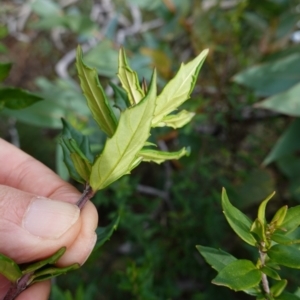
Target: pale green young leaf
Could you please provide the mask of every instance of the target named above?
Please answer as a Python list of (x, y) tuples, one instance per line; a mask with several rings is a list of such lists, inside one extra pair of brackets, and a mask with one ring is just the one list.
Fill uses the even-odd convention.
[(80, 80), (80, 84), (83, 92), (85, 96), (93, 117), (101, 129), (106, 133), (108, 137), (112, 137), (116, 129), (117, 125), (117, 121), (113, 111), (109, 104), (108, 100), (102, 87), (99, 81), (97, 71), (94, 69), (89, 67), (83, 62), (82, 51), (79, 45), (77, 49), (76, 64), (78, 73)]
[(247, 260), (235, 260), (223, 268), (219, 273), (213, 280), (212, 283), (218, 285), (225, 286), (236, 291), (240, 291), (245, 290), (252, 288), (256, 286), (260, 283), (262, 275), (261, 271), (257, 269), (255, 265), (251, 261)]
[(143, 91), (140, 86), (138, 78), (137, 73), (130, 68), (127, 61), (125, 50), (122, 47), (119, 52), (119, 59), (118, 76), (121, 82), (122, 86), (126, 91), (131, 105), (134, 105), (138, 103), (143, 99), (145, 95)]
[(16, 282), (22, 275), (22, 273), (18, 265), (10, 258), (2, 254), (0, 254), (0, 274), (1, 274), (6, 277), (9, 281), (14, 282)]
[(281, 280), (280, 275), (273, 269), (267, 266), (263, 266), (260, 270), (269, 277), (274, 279), (277, 280)]
[(232, 205), (229, 200), (225, 189), (223, 187), (222, 194), (222, 205), (224, 214), (228, 222), (231, 227), (239, 237), (249, 244), (253, 246), (257, 245), (256, 244), (256, 241), (252, 234), (250, 233), (250, 229), (252, 224), (251, 220), (244, 214), (239, 210)]
[(288, 281), (284, 279), (282, 280), (281, 280), (272, 286), (271, 285), (270, 291), (271, 291), (273, 296), (276, 297), (280, 296), (286, 287), (288, 282), (286, 282)]
[(132, 164), (136, 160), (136, 156), (147, 140), (150, 134), (151, 124), (154, 112), (156, 100), (156, 72), (154, 72), (152, 78), (149, 90), (146, 96), (139, 104), (127, 109), (121, 113), (118, 127), (113, 137), (107, 140), (103, 151), (93, 165), (90, 180), (90, 185), (94, 191), (104, 188), (128, 172)]
[(91, 172), (91, 165), (87, 160), (83, 159), (80, 155), (75, 152), (74, 153), (70, 153), (70, 156), (76, 170), (80, 176), (82, 178), (86, 181), (84, 182), (88, 182)]
[(270, 223), (275, 225), (277, 229), (279, 227), (280, 227), (284, 220), (287, 212), (288, 210), (288, 206), (286, 205), (282, 207), (275, 213), (275, 214), (273, 218)]
[(146, 162), (151, 162), (151, 161), (156, 163), (159, 164), (167, 160), (175, 160), (179, 159), (183, 156), (187, 155), (188, 156), (190, 152), (190, 149), (185, 147), (180, 150), (175, 152), (171, 152), (163, 151), (148, 149), (143, 149), (139, 151), (138, 156), (142, 157), (142, 160)]
[(275, 192), (272, 193), (264, 200), (263, 201), (260, 205), (258, 211), (258, 219), (264, 227), (265, 226), (266, 226), (267, 221), (266, 223), (265, 212), (266, 206), (270, 199), (274, 196)]
[(257, 218), (252, 224), (250, 230), (252, 233), (256, 234), (259, 244), (262, 240), (263, 241), (265, 246), (268, 247), (269, 243), (266, 236), (266, 228), (261, 221)]
[(162, 119), (159, 123), (155, 124), (155, 127), (164, 127), (166, 126), (174, 128), (174, 129), (183, 127), (185, 125), (189, 122), (190, 122), (193, 117), (194, 117), (195, 113), (186, 111), (187, 110), (183, 110), (176, 114), (168, 115), (162, 118)]
[(196, 247), (197, 249), (204, 258), (207, 263), (214, 269), (219, 272), (227, 265), (231, 263), (232, 262), (237, 260), (235, 257), (228, 253), (220, 249), (216, 249), (214, 248), (197, 245)]
[(161, 122), (164, 117), (173, 111), (189, 98), (192, 91), (194, 87), (201, 67), (208, 53), (207, 49), (200, 53), (197, 57), (190, 62), (186, 64), (182, 64), (179, 70), (173, 79), (166, 85), (161, 93), (158, 97), (157, 101), (157, 105), (155, 111), (155, 115), (152, 123), (154, 127)]

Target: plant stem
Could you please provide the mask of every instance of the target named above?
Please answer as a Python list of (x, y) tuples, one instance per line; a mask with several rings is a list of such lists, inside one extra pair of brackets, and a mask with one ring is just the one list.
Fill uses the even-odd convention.
[(21, 277), (19, 279), (16, 283), (12, 284), (6, 295), (3, 300), (13, 300), (23, 291), (27, 288), (28, 284), (28, 282), (33, 273), (29, 273), (25, 274)]
[[(271, 294), (270, 293), (270, 290), (268, 280), (266, 274), (262, 274), (262, 285), (264, 290), (267, 295)], [(266, 253), (264, 252), (260, 249), (259, 248), (259, 253), (262, 267), (263, 266), (265, 266), (265, 263)], [(262, 246), (264, 246), (263, 244)]]
[(85, 203), (93, 197), (95, 193), (94, 192), (91, 187), (87, 184), (85, 187), (85, 188), (81, 196), (77, 202), (76, 204), (81, 210), (84, 207)]

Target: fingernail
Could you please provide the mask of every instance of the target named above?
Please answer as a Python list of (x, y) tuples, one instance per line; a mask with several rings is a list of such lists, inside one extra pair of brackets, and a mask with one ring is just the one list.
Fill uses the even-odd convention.
[(80, 214), (80, 211), (78, 207), (72, 204), (66, 202), (53, 200), (47, 198), (41, 197), (35, 197), (31, 202), (23, 218), (23, 228), (27, 230), (30, 233), (41, 238), (56, 239), (63, 235), (78, 219)]

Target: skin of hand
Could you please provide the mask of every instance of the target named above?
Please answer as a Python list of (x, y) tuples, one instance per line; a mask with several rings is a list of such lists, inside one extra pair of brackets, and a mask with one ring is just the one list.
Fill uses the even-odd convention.
[[(57, 263), (58, 266), (65, 266), (75, 263), (83, 264), (86, 260), (94, 247), (96, 240), (95, 230), (98, 223), (98, 215), (95, 206), (89, 201), (81, 211), (75, 205), (81, 194), (72, 186), (61, 179), (56, 174), (41, 163), (4, 140), (0, 139), (0, 253), (9, 257), (19, 264), (43, 259), (49, 257), (62, 247), (66, 246), (67, 250)], [(31, 286), (18, 296), (16, 300), (45, 300), (49, 298), (50, 290), (50, 281), (45, 281)], [(0, 300), (4, 297), (9, 288), (10, 283), (4, 276), (0, 275)]]

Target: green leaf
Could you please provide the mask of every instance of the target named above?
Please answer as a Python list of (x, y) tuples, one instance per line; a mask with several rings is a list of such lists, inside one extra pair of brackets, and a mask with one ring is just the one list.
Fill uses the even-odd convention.
[(273, 225), (274, 224), (276, 228), (280, 227), (284, 221), (288, 210), (288, 206), (286, 205), (282, 207), (275, 213), (275, 214), (273, 218), (270, 223), (271, 224)]
[(187, 110), (183, 110), (179, 112), (180, 113), (164, 116), (161, 121), (154, 126), (157, 127), (162, 127), (166, 126), (174, 128), (174, 129), (183, 127), (185, 125), (191, 121), (191, 120), (195, 115), (195, 113), (186, 111)]
[(81, 178), (85, 180), (85, 182), (88, 182), (91, 172), (91, 164), (86, 160), (81, 157), (76, 153), (70, 153), (70, 156), (76, 170)]
[(35, 284), (33, 283), (44, 281), (63, 274), (67, 274), (66, 273), (77, 269), (80, 268), (80, 264), (76, 263), (73, 264), (69, 266), (60, 268), (56, 267), (49, 267), (38, 271), (33, 274), (31, 284)]
[(11, 63), (0, 63), (0, 81), (2, 81), (8, 76), (11, 69), (12, 65)]
[(209, 51), (206, 49), (199, 54), (195, 59), (185, 65), (183, 63), (181, 66), (175, 77), (170, 81), (166, 85), (161, 93), (158, 97), (157, 101), (157, 105), (155, 111), (155, 116), (152, 123), (154, 127), (161, 122), (163, 118), (173, 111), (189, 98), (192, 91), (194, 87), (201, 67)]
[(300, 116), (300, 83), (299, 83), (294, 86), (286, 91), (280, 93), (268, 98), (261, 102), (256, 104), (254, 107), (267, 109), (273, 111), (291, 116), (298, 117)]
[(143, 91), (140, 86), (138, 78), (137, 73), (132, 70), (129, 66), (127, 60), (125, 51), (122, 47), (119, 52), (119, 61), (118, 76), (121, 82), (122, 86), (126, 91), (128, 96), (129, 102), (133, 105), (134, 105), (140, 102), (144, 96), (145, 96)]
[(259, 207), (258, 212), (258, 219), (264, 227), (265, 225), (266, 227), (267, 222), (265, 216), (265, 212), (266, 206), (269, 201), (275, 194), (275, 192), (274, 192), (268, 196), (265, 200), (263, 200)]
[(109, 83), (112, 88), (114, 92), (116, 106), (120, 108), (122, 111), (126, 109), (126, 108), (131, 106), (130, 102), (129, 101), (128, 96), (125, 90), (111, 82)]
[(266, 228), (261, 222), (259, 219), (256, 219), (251, 226), (250, 231), (256, 234), (256, 236), (257, 234), (259, 245), (262, 240), (265, 244), (265, 247), (268, 247), (269, 245), (269, 243), (266, 236)]
[(63, 247), (59, 249), (59, 250), (49, 257), (45, 259), (32, 264), (31, 264), (22, 270), (22, 273), (25, 274), (36, 271), (37, 270), (42, 268), (43, 267), (48, 264), (55, 264), (62, 256), (65, 252), (66, 251), (66, 247)]
[(146, 96), (139, 104), (127, 109), (121, 113), (118, 127), (113, 137), (107, 140), (102, 153), (95, 162), (93, 166), (90, 181), (90, 185), (94, 191), (104, 188), (128, 172), (132, 164), (136, 160), (136, 156), (150, 135), (151, 123), (154, 111), (156, 99), (156, 72), (154, 72), (152, 78), (149, 90)]
[(105, 227), (99, 227), (96, 229), (97, 237), (97, 241), (95, 247), (94, 246), (93, 252), (97, 251), (105, 242), (109, 240), (115, 230), (116, 230), (120, 220), (120, 215), (118, 214), (115, 219), (111, 222), (111, 224)]
[(98, 76), (96, 70), (91, 68), (84, 64), (82, 56), (82, 51), (79, 45), (77, 51), (76, 64), (80, 80), (80, 84), (87, 101), (87, 103), (92, 113), (93, 117), (101, 129), (111, 138), (115, 132), (117, 125), (117, 121), (113, 111), (112, 110), (107, 99), (104, 91), (99, 81)]
[(237, 260), (235, 257), (228, 253), (220, 249), (216, 249), (214, 248), (197, 245), (196, 247), (197, 249), (204, 258), (207, 263), (213, 268), (217, 271), (219, 272), (226, 266), (232, 262)]
[(222, 194), (222, 205), (224, 214), (228, 222), (231, 227), (239, 237), (249, 244), (253, 246), (257, 245), (256, 244), (256, 241), (252, 234), (250, 233), (250, 229), (252, 224), (251, 220), (239, 210), (232, 205), (229, 200), (225, 189), (223, 187)]
[(284, 156), (288, 155), (300, 149), (300, 141), (299, 137), (300, 127), (300, 119), (298, 118), (292, 122), (283, 134), (277, 141), (275, 145), (267, 156), (263, 162), (264, 166), (283, 157)]
[(263, 266), (260, 270), (269, 277), (274, 279), (277, 280), (281, 280), (281, 279), (278, 273), (273, 269), (269, 267), (265, 266)]
[(64, 140), (65, 139), (60, 139), (60, 144), (62, 148), (63, 152), (63, 160), (67, 168), (70, 175), (75, 181), (85, 184), (86, 182), (86, 180), (80, 176), (75, 166), (74, 165), (73, 161), (71, 158), (71, 153)]
[(286, 90), (299, 82), (300, 78), (299, 67), (300, 69), (300, 54), (296, 53), (277, 60), (257, 65), (249, 68), (234, 76), (233, 80), (236, 82), (253, 89), (258, 96), (270, 96)]
[(161, 151), (149, 149), (143, 149), (139, 151), (138, 156), (142, 157), (142, 160), (146, 162), (151, 162), (151, 161), (156, 163), (159, 164), (167, 160), (170, 160), (179, 159), (183, 156), (188, 156), (190, 152), (190, 148), (182, 148), (181, 150), (174, 152)]
[(90, 176), (91, 170), (91, 165), (94, 159), (92, 152), (91, 152), (88, 138), (73, 128), (66, 120), (62, 119), (63, 127), (62, 135), (60, 139), (60, 143), (62, 147), (63, 151), (64, 161), (66, 165), (71, 177), (75, 180), (79, 182), (84, 183), (88, 182)]
[(275, 241), (276, 243), (286, 245), (290, 245), (298, 242), (299, 243), (300, 241), (298, 240), (291, 239), (291, 238), (285, 235), (285, 233), (279, 232), (280, 231), (273, 233), (271, 237), (271, 240)]
[(284, 229), (286, 233), (286, 234), (290, 233), (299, 227), (300, 223), (300, 205), (299, 205), (288, 209), (284, 220), (280, 227)]
[(4, 103), (5, 107), (11, 109), (22, 109), (27, 107), (37, 102), (42, 100), (42, 98), (36, 95), (24, 90), (10, 87), (0, 88), (0, 103)]
[(222, 269), (216, 277), (211, 283), (218, 285), (225, 286), (236, 291), (240, 291), (248, 289), (256, 286), (260, 283), (262, 275), (261, 271), (257, 269), (255, 265), (251, 261), (247, 260), (237, 260), (232, 262)]
[(2, 254), (0, 254), (0, 274), (1, 274), (6, 277), (9, 281), (14, 282), (16, 282), (22, 275), (22, 273), (19, 267), (13, 260), (6, 256)]
[(299, 300), (300, 298), (300, 297), (299, 297), (295, 295), (284, 291), (279, 297), (276, 297), (276, 300)]
[(286, 245), (276, 244), (269, 249), (267, 253), (270, 258), (277, 264), (292, 268), (299, 269), (300, 269), (300, 251), (296, 246), (290, 245)]
[(270, 290), (273, 296), (276, 297), (280, 296), (286, 287), (287, 285), (287, 280), (283, 279), (285, 280), (281, 280), (275, 284), (270, 288)]
[(84, 135), (73, 127), (64, 119), (62, 119), (63, 127), (62, 134), (62, 138), (66, 141), (66, 145), (70, 148), (74, 150), (72, 151), (78, 153), (81, 157), (87, 160), (91, 163), (94, 161), (94, 156), (91, 151), (88, 137)]

